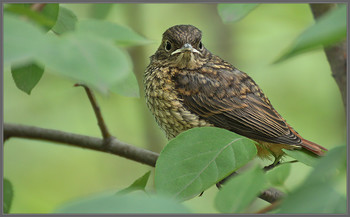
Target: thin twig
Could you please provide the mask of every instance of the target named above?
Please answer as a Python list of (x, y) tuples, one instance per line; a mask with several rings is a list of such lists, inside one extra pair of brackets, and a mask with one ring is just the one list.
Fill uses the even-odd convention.
[(76, 84), (73, 86), (80, 86), (84, 88), (86, 92), (92, 106), (98, 122), (98, 125), (101, 131), (102, 135), (105, 140), (109, 140), (111, 138), (111, 134), (109, 132), (102, 115), (100, 108), (97, 103), (96, 99), (90, 88), (84, 84)]
[[(347, 43), (345, 39), (344, 41), (330, 47), (324, 48), (327, 59), (330, 65), (332, 71), (332, 75), (336, 82), (342, 96), (342, 100), (346, 112), (347, 94)], [(311, 11), (315, 19), (317, 19), (335, 7), (336, 7), (336, 4), (323, 3), (321, 4), (310, 4)]]
[[(159, 154), (154, 152), (127, 144), (120, 141), (116, 139), (111, 140), (110, 144), (106, 150), (103, 139), (94, 137), (65, 132), (57, 130), (47, 129), (38, 127), (21, 125), (16, 124), (4, 123), (4, 138), (9, 139), (15, 137), (21, 138), (34, 139), (59, 143), (70, 145), (77, 147), (85, 148), (93, 150), (112, 154), (116, 155), (141, 163), (154, 167), (158, 158)], [(272, 203), (282, 198), (283, 198), (284, 194), (280, 191), (274, 188), (270, 188), (262, 193), (262, 194), (258, 197), (268, 202)]]

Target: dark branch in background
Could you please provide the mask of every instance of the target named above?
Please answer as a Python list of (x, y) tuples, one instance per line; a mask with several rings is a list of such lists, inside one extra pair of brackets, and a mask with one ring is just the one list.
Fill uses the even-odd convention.
[[(346, 110), (347, 88), (347, 77), (346, 73), (347, 63), (347, 51), (346, 40), (336, 45), (330, 47), (324, 48), (326, 55), (332, 71), (332, 75), (336, 82), (341, 93), (343, 102), (345, 108)], [(335, 7), (336, 7), (336, 4), (310, 4), (311, 9), (315, 20)]]
[(101, 131), (102, 135), (105, 140), (107, 140), (111, 139), (111, 135), (109, 132), (102, 115), (101, 112), (100, 108), (97, 103), (95, 97), (90, 88), (83, 84), (76, 84), (73, 86), (80, 86), (84, 88), (86, 92), (92, 106), (96, 116), (98, 123), (98, 125)]
[[(74, 146), (112, 154), (116, 155), (135, 161), (154, 167), (159, 154), (148, 150), (127, 144), (116, 139), (115, 138), (111, 140), (107, 148), (104, 145), (104, 139), (88, 136), (65, 132), (57, 130), (47, 129), (31, 126), (20, 125), (16, 124), (4, 123), (4, 138), (8, 139), (12, 137), (40, 140), (66, 144)], [(261, 194), (259, 198), (271, 203), (275, 202), (283, 197), (283, 193), (276, 189), (270, 188)]]

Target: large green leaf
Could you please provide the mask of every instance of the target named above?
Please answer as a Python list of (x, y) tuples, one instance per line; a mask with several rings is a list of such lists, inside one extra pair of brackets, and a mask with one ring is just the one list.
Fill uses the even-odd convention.
[(321, 183), (316, 183), (312, 185), (304, 185), (299, 188), (295, 191), (291, 193), (288, 197), (286, 197), (281, 206), (279, 213), (301, 213), (305, 214), (312, 213), (346, 213), (346, 198), (341, 195), (332, 188), (329, 184)]
[(106, 195), (106, 194), (88, 198), (78, 201), (67, 204), (57, 210), (56, 213), (87, 213), (91, 214), (95, 213), (190, 213), (189, 209), (182, 204), (179, 203), (174, 200), (165, 197), (154, 195), (147, 195), (146, 193), (138, 191), (130, 194), (122, 195)]
[(210, 127), (192, 128), (180, 134), (169, 142), (161, 152), (156, 164), (155, 177), (155, 186), (158, 193), (168, 195), (179, 200), (184, 200), (192, 198), (227, 176), (250, 161), (255, 156), (257, 151), (253, 142), (232, 132), (220, 128)]
[(311, 184), (315, 182), (328, 182), (333, 180), (339, 177), (339, 173), (341, 172), (345, 173), (346, 171), (346, 167), (347, 163), (346, 154), (347, 153), (346, 146), (338, 146), (329, 151), (325, 157), (320, 159), (319, 162), (315, 165), (314, 170), (310, 173), (305, 182)]
[(225, 24), (226, 23), (235, 22), (243, 18), (244, 17), (259, 5), (260, 4), (255, 4), (251, 3), (243, 4), (232, 3), (230, 4), (218, 4), (217, 8), (218, 10), (219, 15)]
[(148, 43), (151, 41), (141, 36), (131, 29), (127, 27), (121, 26), (115, 23), (110, 22), (101, 20), (84, 20), (77, 23), (77, 31), (78, 31), (84, 34), (91, 34), (91, 35), (113, 40), (118, 44), (116, 45), (129, 46), (140, 45)]
[(298, 36), (298, 38), (294, 41), (290, 47), (275, 63), (280, 62), (298, 54), (318, 48), (322, 47), (322, 46), (326, 47), (332, 45), (341, 41), (345, 40), (347, 32), (347, 9), (345, 4), (341, 4), (339, 7), (329, 12), (315, 21), (317, 22), (311, 26)]
[(128, 77), (131, 70), (131, 66), (130, 61), (126, 53), (115, 46), (107, 40), (82, 34), (71, 33), (63, 35), (59, 38), (54, 36), (51, 37), (51, 47), (44, 53), (38, 57), (41, 61), (45, 63), (46, 67), (50, 69), (54, 72), (74, 79), (75, 81), (85, 83), (103, 92), (107, 91), (109, 87), (119, 81), (122, 81)]
[(266, 180), (266, 178), (261, 168), (257, 166), (252, 169), (248, 171), (234, 177), (226, 183), (218, 193), (215, 199), (215, 205), (218, 210), (223, 213), (240, 213), (244, 211), (247, 207), (261, 192), (264, 187)]
[[(25, 21), (19, 17), (8, 13), (4, 13), (4, 65), (10, 65), (13, 63), (22, 63), (22, 64), (30, 62), (43, 50), (47, 48), (48, 44), (47, 40), (44, 35), (44, 31), (33, 24)], [(25, 32), (25, 37), (23, 36)]]
[(60, 34), (62, 34), (74, 30), (76, 25), (77, 19), (76, 15), (70, 10), (64, 7), (60, 6), (57, 21), (55, 25), (52, 29), (55, 33)]
[(4, 213), (9, 213), (11, 206), (13, 198), (13, 188), (11, 183), (8, 179), (4, 178), (3, 181), (3, 209)]
[(142, 176), (136, 180), (129, 186), (128, 187), (117, 192), (117, 196), (118, 195), (126, 194), (137, 190), (145, 190), (146, 185), (148, 181), (151, 171), (149, 171)]
[(29, 63), (29, 64), (11, 67), (11, 73), (17, 87), (28, 94), (30, 94), (32, 90), (36, 85), (38, 83), (42, 76), (44, 71), (44, 67), (39, 65), (35, 63)]
[(304, 149), (300, 150), (289, 150), (283, 149), (283, 153), (284, 152), (289, 156), (309, 166), (313, 166), (318, 162), (319, 158), (320, 157), (316, 155), (307, 150)]
[[(339, 185), (340, 178), (346, 177), (346, 146), (340, 146), (342, 147), (337, 147), (329, 151), (325, 157), (321, 158), (314, 168), (314, 169), (300, 186), (288, 195), (282, 203), (280, 209), (280, 213), (346, 213), (346, 198), (334, 189), (336, 185)], [(342, 185), (346, 186), (346, 180)]]
[(59, 10), (59, 4), (55, 4), (51, 3), (52, 4), (45, 4), (45, 5), (42, 10), (38, 11), (33, 10), (31, 7), (34, 4), (9, 4), (9, 6), (4, 10), (6, 11), (20, 15), (23, 15), (43, 27), (47, 31), (51, 29), (55, 24), (58, 16)]

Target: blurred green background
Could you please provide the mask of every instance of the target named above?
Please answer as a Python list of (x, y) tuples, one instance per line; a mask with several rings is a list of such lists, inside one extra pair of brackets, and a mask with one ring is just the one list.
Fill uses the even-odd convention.
[[(192, 24), (203, 31), (203, 44), (213, 53), (230, 62), (241, 70), (248, 73), (261, 87), (279, 113), (305, 138), (320, 144), (329, 149), (346, 143), (346, 122), (345, 113), (338, 88), (331, 74), (330, 68), (323, 50), (318, 50), (297, 56), (276, 65), (272, 64), (301, 32), (314, 22), (308, 4), (262, 4), (241, 21), (233, 24), (223, 24), (217, 12), (215, 4), (62, 4), (77, 15), (79, 20), (97, 17), (130, 27), (140, 34), (155, 42), (148, 45), (129, 48), (138, 82), (142, 85), (143, 72), (149, 62), (149, 58), (159, 46), (162, 33), (168, 28), (177, 24)], [(130, 185), (134, 180), (150, 170), (154, 173), (153, 168), (113, 155), (58, 144), (13, 138), (6, 142), (4, 149), (4, 176), (10, 180), (14, 187), (14, 199), (10, 213), (50, 213), (63, 203), (96, 193), (110, 191), (115, 192)], [(83, 89), (72, 87), (75, 82), (46, 72), (39, 83), (33, 90), (30, 96), (17, 89), (12, 79), (9, 68), (4, 68), (4, 121), (37, 126), (93, 136), (100, 137), (100, 132), (90, 104)], [(104, 96), (97, 94), (97, 98), (108, 126), (112, 134), (122, 141), (157, 152), (166, 144), (166, 139), (146, 107), (143, 96), (139, 99), (122, 97), (115, 94)], [(217, 190), (215, 186), (204, 193), (204, 195), (185, 202), (194, 212), (210, 213), (217, 212), (212, 203)], [(292, 189), (302, 182), (310, 168), (300, 163), (292, 164), (292, 172), (286, 184), (288, 190)], [(257, 199), (253, 206), (257, 208), (264, 206), (267, 202)], [(153, 178), (146, 188), (153, 189)], [(260, 161), (267, 166), (270, 162)]]

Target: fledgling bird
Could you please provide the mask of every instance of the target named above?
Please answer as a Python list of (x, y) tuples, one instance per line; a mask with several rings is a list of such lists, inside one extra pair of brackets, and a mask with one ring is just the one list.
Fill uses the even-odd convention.
[(215, 55), (205, 48), (202, 42), (202, 34), (199, 29), (191, 25), (175, 25), (164, 32), (161, 44), (155, 54), (150, 57), (150, 63), (146, 69), (144, 79), (146, 101), (158, 124), (165, 132), (169, 140), (184, 131), (195, 127), (212, 126), (223, 128), (249, 138), (257, 142), (258, 156), (262, 158), (268, 158), (272, 155), (275, 159), (272, 165), (276, 165), (284, 154), (283, 149), (293, 150), (303, 148), (321, 156), (327, 149), (301, 137), (272, 106), (269, 100), (251, 77)]

